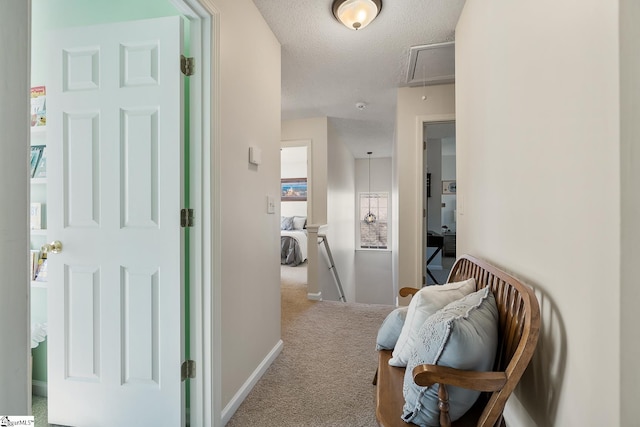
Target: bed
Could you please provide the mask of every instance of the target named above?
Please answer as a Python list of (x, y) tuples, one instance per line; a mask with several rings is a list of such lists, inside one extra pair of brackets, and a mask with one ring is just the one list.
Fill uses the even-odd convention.
[(306, 217), (281, 217), (281, 265), (297, 266), (303, 263), (307, 258), (307, 240)]

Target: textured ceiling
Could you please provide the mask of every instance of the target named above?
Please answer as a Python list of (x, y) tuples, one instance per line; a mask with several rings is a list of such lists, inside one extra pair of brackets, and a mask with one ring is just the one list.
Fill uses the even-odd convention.
[[(465, 0), (384, 0), (381, 12), (377, 19), (364, 29), (357, 31), (349, 30), (334, 19), (331, 9), (332, 0), (253, 0), (282, 46), (282, 120), (329, 116), (333, 130), (357, 158), (366, 158), (366, 151), (374, 151), (373, 157), (391, 156), (391, 149), (395, 126), (397, 87), (407, 86), (410, 47), (453, 41), (455, 27)], [(367, 104), (363, 110), (356, 108), (359, 102)], [(434, 68), (446, 68), (446, 64), (433, 64)]]

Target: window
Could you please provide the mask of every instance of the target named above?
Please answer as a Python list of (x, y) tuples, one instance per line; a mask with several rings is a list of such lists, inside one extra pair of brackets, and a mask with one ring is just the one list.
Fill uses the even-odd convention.
[[(359, 200), (359, 247), (362, 249), (388, 249), (388, 210), (389, 206), (388, 199), (388, 193), (374, 192), (370, 193), (361, 193)], [(371, 222), (364, 221), (368, 213), (372, 213), (375, 217), (375, 221)]]

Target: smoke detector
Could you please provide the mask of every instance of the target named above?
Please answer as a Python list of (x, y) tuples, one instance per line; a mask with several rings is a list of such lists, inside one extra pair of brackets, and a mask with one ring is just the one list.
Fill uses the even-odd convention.
[(362, 102), (357, 102), (359, 103), (355, 103), (357, 104), (355, 105), (358, 110), (364, 110), (366, 108), (366, 104)]

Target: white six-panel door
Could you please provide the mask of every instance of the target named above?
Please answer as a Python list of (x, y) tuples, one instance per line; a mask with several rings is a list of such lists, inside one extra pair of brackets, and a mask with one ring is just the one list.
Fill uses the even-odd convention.
[(183, 352), (182, 233), (179, 221), (182, 196), (182, 88), (179, 59), (182, 42), (181, 18), (174, 17), (62, 30), (52, 33), (49, 41), (50, 65), (47, 87), (48, 215), (48, 237), (63, 242), (63, 252), (49, 255), (49, 326), (48, 351), (49, 423), (73, 426), (156, 425), (177, 426), (182, 424), (180, 367)]

